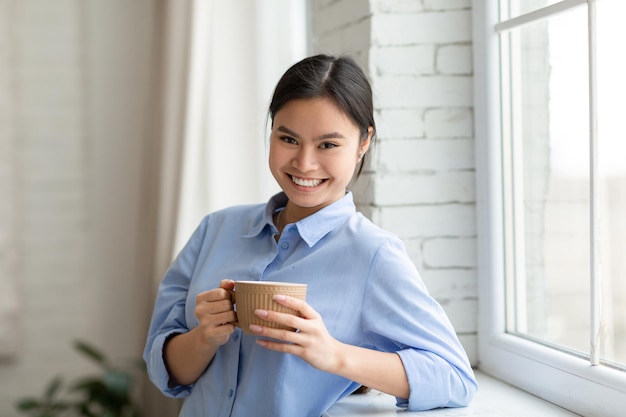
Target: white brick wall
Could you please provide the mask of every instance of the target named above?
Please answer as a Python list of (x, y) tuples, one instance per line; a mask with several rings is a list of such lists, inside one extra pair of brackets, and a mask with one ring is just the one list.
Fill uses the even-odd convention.
[(374, 71), (380, 74), (390, 74), (414, 76), (420, 74), (432, 74), (435, 70), (435, 46), (431, 44), (423, 45), (424, 44), (416, 45), (389, 46), (384, 48), (377, 48), (370, 51), (370, 61), (376, 65)]
[[(354, 187), (362, 211), (383, 227), (396, 233), (405, 241), (409, 253), (421, 272), (430, 290), (446, 309), (473, 362), (477, 363), (476, 344), (477, 320), (476, 245), (473, 120), (473, 90), (471, 46), (471, 12), (469, 0), (428, 1), (378, 0), (341, 0), (334, 2), (314, 2), (313, 31), (315, 52), (353, 53), (368, 72), (374, 92), (379, 142), (374, 149), (375, 155), (368, 172)], [(332, 23), (321, 30), (323, 20), (332, 13)], [(348, 11), (351, 7), (356, 11), (357, 19)], [(352, 38), (357, 32), (363, 38), (356, 40)], [(369, 13), (364, 15), (363, 10), (367, 5)]]
[(378, 154), (380, 162), (378, 166), (381, 171), (412, 172), (441, 170), (442, 168), (453, 171), (456, 175), (473, 168), (474, 141), (470, 139), (437, 139), (407, 140), (401, 139), (380, 141), (376, 150)]
[(471, 106), (473, 97), (471, 77), (459, 77), (434, 75), (426, 77), (398, 76), (385, 76), (374, 78), (373, 88), (379, 105), (383, 108), (414, 108)]
[(471, 40), (471, 11), (469, 7), (463, 11), (454, 9), (434, 11), (426, 10), (412, 13), (406, 12), (397, 13), (393, 11), (373, 14), (371, 19), (372, 23), (371, 43), (374, 47), (419, 44), (434, 44), (441, 45), (462, 42), (467, 42)]
[(468, 75), (472, 73), (472, 51), (470, 45), (445, 45), (438, 48), (436, 55), (436, 67), (438, 72), (443, 74), (462, 75)]

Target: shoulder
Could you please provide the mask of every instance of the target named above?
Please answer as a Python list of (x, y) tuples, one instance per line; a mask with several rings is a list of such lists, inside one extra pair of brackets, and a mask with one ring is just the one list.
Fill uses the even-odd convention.
[(258, 204), (235, 205), (212, 212), (206, 216), (208, 217), (212, 216), (219, 217), (256, 213), (258, 212), (262, 214), (267, 204), (265, 203), (260, 203)]
[(362, 259), (373, 258), (389, 258), (390, 252), (394, 254), (393, 258), (398, 256), (403, 257), (407, 256), (404, 243), (395, 233), (385, 230), (371, 221), (360, 212), (356, 212), (338, 229), (336, 235), (343, 245), (350, 248), (355, 253), (359, 253)]
[(266, 204), (255, 204), (251, 205), (241, 205), (233, 206), (215, 211), (208, 214), (202, 219), (196, 230), (195, 234), (204, 239), (208, 237), (212, 237), (225, 231), (234, 236), (238, 236), (248, 234), (257, 228), (262, 230)]
[(260, 221), (263, 217), (266, 205), (265, 203), (261, 204), (237, 205), (218, 210), (208, 214), (203, 218), (202, 223), (206, 224), (226, 222), (242, 223), (242, 222), (255, 220)]
[(382, 228), (374, 223), (360, 212), (355, 212), (349, 219), (344, 226), (346, 231), (365, 244), (377, 246), (390, 241), (401, 242), (400, 238), (395, 234)]

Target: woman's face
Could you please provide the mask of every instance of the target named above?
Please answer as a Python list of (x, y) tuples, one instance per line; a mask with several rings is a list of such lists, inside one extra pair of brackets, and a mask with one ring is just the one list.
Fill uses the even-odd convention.
[[(347, 186), (353, 175), (360, 155), (368, 149), (373, 129), (369, 128), (369, 135), (366, 141), (361, 142), (359, 129), (330, 99), (318, 98), (314, 99), (298, 99), (287, 102), (274, 116), (270, 145), (269, 164), (272, 174), (289, 199), (290, 210), (297, 209), (300, 218), (311, 214), (343, 197)], [(296, 212), (292, 212), (291, 216), (296, 216)]]

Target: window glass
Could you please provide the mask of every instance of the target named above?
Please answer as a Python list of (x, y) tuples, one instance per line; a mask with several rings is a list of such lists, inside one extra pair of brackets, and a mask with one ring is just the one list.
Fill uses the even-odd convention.
[(516, 17), (520, 15), (528, 13), (539, 9), (559, 2), (561, 0), (511, 0), (509, 8), (510, 8), (510, 18)]
[(599, 158), (599, 166), (601, 182), (600, 194), (601, 236), (600, 240), (602, 275), (602, 314), (603, 324), (601, 348), (601, 356), (611, 362), (626, 364), (626, 296), (626, 257), (624, 251), (626, 239), (626, 139), (624, 124), (625, 110), (623, 104), (626, 93), (626, 54), (622, 53), (626, 30), (623, 19), (626, 14), (626, 2), (622, 0), (604, 0), (597, 2), (597, 63)]
[(507, 230), (513, 237), (508, 240), (514, 249), (507, 258), (508, 300), (508, 331), (587, 355), (590, 345), (590, 270), (589, 115), (587, 16), (585, 7), (534, 22), (503, 34), (503, 68), (508, 68), (508, 103), (511, 121), (503, 128), (508, 130), (508, 173), (505, 182), (509, 195), (507, 210), (510, 224)]
[[(507, 331), (587, 357), (591, 348), (591, 283), (592, 275), (591, 196), (589, 102), (589, 21), (586, 7), (578, 7), (566, 12), (550, 16), (505, 32), (501, 36), (504, 170), (507, 268)], [(618, 53), (621, 40), (626, 39), (626, 29), (620, 21), (626, 14), (626, 2), (618, 0), (597, 1), (596, 71), (598, 134), (598, 241), (599, 268), (601, 325), (599, 333), (601, 361), (626, 368), (626, 279), (626, 258), (623, 254), (623, 243), (626, 239), (626, 158), (626, 143), (621, 122), (624, 116), (622, 101), (626, 94), (626, 55)], [(529, 6), (538, 2), (520, 2)]]

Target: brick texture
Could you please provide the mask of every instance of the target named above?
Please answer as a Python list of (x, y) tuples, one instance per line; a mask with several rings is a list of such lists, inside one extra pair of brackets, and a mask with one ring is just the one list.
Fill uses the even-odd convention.
[[(363, 65), (372, 83), (375, 101), (378, 140), (368, 172), (353, 187), (361, 210), (375, 222), (400, 236), (428, 286), (447, 311), (472, 360), (476, 364), (477, 306), (475, 195), (474, 158), (471, 2), (467, 0), (430, 1), (376, 0), (340, 0), (332, 3), (314, 3), (313, 28), (314, 50), (321, 52), (331, 51), (352, 53)], [(332, 24), (320, 29), (326, 16), (332, 15)], [(344, 11), (351, 7), (358, 11), (354, 15)], [(369, 13), (364, 15), (364, 7), (369, 7)], [(352, 39), (357, 32), (360, 39)]]

